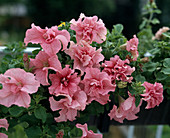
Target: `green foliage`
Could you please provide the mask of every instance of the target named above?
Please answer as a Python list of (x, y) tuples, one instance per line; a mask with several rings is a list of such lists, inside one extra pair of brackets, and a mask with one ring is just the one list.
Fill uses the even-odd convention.
[(14, 43), (6, 44), (5, 47), (6, 45), (6, 49), (4, 51), (5, 55), (0, 61), (0, 73), (3, 73), (10, 68), (22, 68), (24, 67), (23, 63), (23, 59), (22, 58), (25, 47), (24, 47), (22, 42), (18, 42), (17, 44), (16, 42)]
[(14, 128), (13, 126), (14, 131), (13, 132), (8, 134), (8, 137), (11, 138), (28, 138), (24, 130), (24, 127), (21, 125), (20, 124), (16, 125)]
[(151, 49), (153, 49), (153, 42), (152, 38), (153, 36), (152, 29), (152, 25), (158, 24), (160, 23), (158, 19), (153, 17), (157, 14), (160, 14), (161, 12), (158, 8), (155, 2), (156, 1), (148, 1), (146, 5), (144, 6), (142, 14), (144, 16), (143, 19), (143, 20), (139, 27), (140, 30), (137, 35), (139, 39), (139, 51), (142, 57), (144, 53)]
[(16, 106), (14, 106), (10, 108), (9, 111), (10, 115), (13, 117), (19, 117), (25, 110), (25, 108)]
[(40, 106), (34, 109), (35, 118), (36, 117), (37, 119), (41, 119), (44, 124), (46, 121), (47, 116), (46, 111), (46, 109), (44, 107)]

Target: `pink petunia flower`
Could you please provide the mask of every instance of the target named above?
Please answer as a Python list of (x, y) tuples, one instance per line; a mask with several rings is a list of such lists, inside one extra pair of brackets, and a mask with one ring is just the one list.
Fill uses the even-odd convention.
[(61, 42), (63, 47), (62, 51), (63, 50), (67, 49), (68, 42), (70, 41), (70, 35), (68, 31), (66, 30), (59, 31), (57, 26), (54, 26), (50, 28), (41, 29), (39, 26), (34, 26), (36, 25), (32, 24), (32, 28), (27, 30), (26, 32), (26, 36), (24, 40), (24, 42), (26, 45), (31, 42), (31, 43), (36, 44), (40, 44), (46, 53), (51, 56), (55, 55), (61, 48)]
[(58, 59), (57, 55), (51, 56), (50, 56), (46, 53), (44, 51), (40, 51), (36, 56), (35, 59), (30, 59), (30, 67), (33, 68), (33, 73), (36, 74), (36, 80), (37, 80), (43, 85), (49, 85), (47, 75), (48, 77), (48, 70), (51, 69), (55, 71), (61, 71), (62, 69), (60, 61)]
[(80, 137), (83, 138), (102, 138), (103, 137), (102, 134), (97, 134), (95, 133), (91, 130), (88, 131), (87, 124), (85, 123), (84, 125), (78, 124), (76, 124), (76, 127), (81, 129), (83, 132), (82, 136)]
[(160, 83), (155, 82), (155, 84), (147, 83), (149, 82), (144, 82), (143, 85), (144, 86), (146, 91), (144, 92), (146, 93), (142, 94), (140, 95), (144, 97), (145, 98), (141, 98), (148, 103), (147, 104), (146, 109), (153, 108), (156, 106), (160, 106), (159, 105), (163, 100), (163, 85)]
[(35, 76), (31, 73), (26, 72), (22, 69), (18, 68), (14, 68), (7, 70), (5, 73), (0, 75), (0, 82), (3, 86), (3, 87), (0, 91), (0, 104), (1, 104), (5, 106), (9, 107), (13, 104), (20, 106), (22, 106), (28, 108), (31, 101), (31, 99), (29, 95), (30, 94), (34, 93), (38, 91), (38, 86), (39, 88), (40, 84), (39, 82), (35, 80)]
[(0, 138), (8, 138), (8, 136), (6, 134), (2, 133), (0, 133)]
[(70, 29), (74, 30), (75, 32), (76, 30), (76, 39), (78, 44), (81, 40), (85, 40), (87, 43), (91, 44), (94, 41), (98, 43), (101, 43), (106, 40), (107, 29), (106, 28), (102, 20), (100, 18), (99, 21), (97, 16), (89, 17), (87, 17), (83, 14), (81, 13), (79, 18), (76, 22), (75, 19), (73, 19), (70, 21), (71, 25)]
[(135, 114), (136, 114), (140, 111), (140, 107), (142, 103), (142, 100), (141, 100), (139, 105), (137, 106), (139, 107), (136, 107), (135, 102), (135, 97), (130, 95), (129, 93), (129, 96), (125, 101), (122, 97), (120, 101), (119, 99), (120, 104), (118, 108), (116, 107), (118, 106), (114, 105), (113, 108), (108, 115), (109, 115), (111, 120), (113, 119), (121, 123), (123, 123), (124, 118), (125, 119), (130, 120), (134, 120), (138, 118)]
[[(9, 125), (6, 119), (0, 119), (0, 129), (2, 127), (6, 129), (7, 131), (9, 126)], [(2, 133), (0, 133), (0, 138), (8, 138), (8, 136), (6, 134)]]
[(163, 37), (162, 33), (169, 31), (170, 29), (169, 27), (163, 27), (158, 30), (153, 38), (154, 41), (156, 39), (159, 40)]
[(111, 95), (107, 94), (111, 91), (113, 91), (114, 93), (116, 85), (111, 84), (111, 79), (108, 75), (108, 74), (104, 72), (100, 72), (100, 70), (96, 68), (88, 68), (85, 70), (86, 74), (84, 77), (83, 81), (81, 82), (84, 86), (84, 91), (86, 92), (88, 99), (87, 103), (91, 103), (94, 100), (104, 105), (105, 104), (109, 101), (109, 96)]
[(60, 116), (56, 118), (55, 119), (56, 122), (60, 122), (69, 120), (71, 121), (75, 120), (75, 118), (77, 115), (77, 110), (81, 110), (83, 111), (85, 109), (86, 105), (87, 97), (85, 92), (80, 90), (76, 91), (72, 97), (66, 94), (62, 94), (56, 95), (54, 96), (62, 96), (66, 97), (63, 99), (59, 99), (61, 100), (57, 101), (52, 97), (49, 98), (50, 104), (50, 108), (51, 106), (52, 111), (60, 110), (61, 109), (60, 113), (59, 111)]
[(102, 49), (101, 48), (97, 50), (96, 49), (96, 48), (91, 46), (84, 41), (82, 41), (81, 44), (74, 44), (74, 42), (70, 42), (70, 48), (64, 52), (67, 54), (72, 58), (70, 59), (74, 59), (74, 67), (72, 68), (77, 69), (79, 69), (83, 73), (87, 67), (99, 68), (100, 66), (99, 62), (103, 61), (104, 60), (104, 56), (101, 53)]
[(9, 125), (6, 119), (0, 119), (0, 129), (2, 127), (6, 129), (7, 131), (9, 126)]
[(135, 61), (136, 61), (138, 56), (139, 56), (138, 50), (138, 46), (139, 42), (137, 37), (135, 36), (137, 35), (132, 36), (135, 38), (133, 38), (128, 41), (127, 40), (126, 50), (130, 52), (133, 57), (132, 60)]
[(120, 80), (122, 81), (131, 83), (131, 80), (134, 78), (130, 76), (135, 70), (135, 67), (132, 68), (128, 65), (126, 65), (130, 63), (128, 59), (124, 60), (124, 61), (120, 59), (118, 55), (115, 55), (114, 58), (110, 58), (110, 61), (104, 61), (106, 62), (101, 65), (104, 67), (103, 71), (107, 73), (108, 73), (108, 76), (109, 74), (112, 78), (113, 83), (115, 83), (115, 80)]
[(49, 88), (50, 95), (51, 94), (55, 95), (62, 94), (66, 94), (71, 96), (77, 91), (79, 87), (78, 85), (80, 81), (80, 77), (77, 76), (77, 73), (74, 73), (74, 69), (73, 71), (70, 67), (69, 69), (69, 65), (65, 65), (67, 66), (62, 70), (60, 72), (56, 72), (56, 74), (50, 74), (49, 77), (52, 82), (52, 84)]

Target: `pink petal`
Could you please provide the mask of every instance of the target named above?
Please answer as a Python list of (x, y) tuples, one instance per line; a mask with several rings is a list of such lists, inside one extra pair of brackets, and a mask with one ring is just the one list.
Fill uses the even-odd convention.
[(2, 133), (0, 133), (0, 138), (8, 138), (8, 136), (6, 134)]
[(26, 45), (30, 42), (34, 44), (42, 43), (44, 41), (42, 37), (42, 36), (44, 33), (44, 31), (39, 27), (34, 25), (34, 24), (30, 25), (32, 26), (32, 28), (27, 30), (26, 32), (26, 36), (24, 40), (24, 42)]
[(0, 119), (0, 129), (2, 127), (6, 129), (7, 131), (9, 126), (9, 125), (6, 119)]

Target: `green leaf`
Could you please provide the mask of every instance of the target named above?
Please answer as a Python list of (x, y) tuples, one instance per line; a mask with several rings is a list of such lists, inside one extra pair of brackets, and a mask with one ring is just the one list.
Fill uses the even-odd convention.
[(115, 32), (119, 34), (122, 33), (123, 29), (123, 25), (121, 24), (118, 24), (114, 25)]
[(145, 27), (146, 23), (147, 23), (147, 19), (145, 18), (143, 18), (143, 20), (139, 27), (140, 30)]
[(155, 17), (152, 21), (151, 20), (152, 24), (159, 24), (161, 22), (157, 19)]
[(148, 52), (151, 53), (153, 55), (160, 53), (162, 51), (158, 48), (153, 48), (155, 49), (152, 49)]
[(164, 67), (170, 68), (170, 58), (165, 58), (163, 64)]
[(170, 96), (170, 89), (167, 89), (167, 92)]
[(160, 81), (165, 80), (168, 76), (160, 72), (159, 71), (156, 75), (156, 80)]
[(13, 132), (8, 134), (8, 138), (28, 138), (25, 132), (23, 127), (20, 125), (16, 125), (14, 128), (15, 132), (14, 130)]
[(46, 111), (47, 110), (43, 107), (41, 106), (37, 108), (34, 110), (35, 117), (42, 120), (43, 123), (47, 122), (46, 121), (47, 116)]
[(145, 71), (147, 71), (151, 72), (155, 71), (158, 65), (158, 63), (149, 62), (144, 65), (145, 69)]
[(41, 49), (37, 49), (33, 51), (32, 52), (33, 55), (37, 55), (39, 52), (40, 50), (41, 52)]
[(6, 106), (0, 105), (0, 111), (4, 113), (8, 113), (8, 108)]
[(73, 137), (81, 137), (82, 135), (82, 130), (78, 128), (74, 127), (70, 132), (70, 135)]
[(40, 127), (36, 126), (33, 126), (25, 130), (27, 134), (28, 137), (31, 138), (40, 138), (40, 137), (42, 133), (42, 131)]
[(145, 77), (139, 74), (135, 77), (135, 79), (136, 81), (144, 83), (143, 82), (146, 80)]
[(164, 68), (160, 71), (167, 75), (169, 75), (170, 73), (170, 68)]
[(140, 99), (141, 99), (139, 95), (137, 96), (135, 96), (135, 104), (137, 108), (140, 103)]
[(156, 12), (154, 13), (161, 14), (161, 10), (157, 9), (153, 11)]
[(9, 109), (9, 113), (14, 117), (18, 117), (19, 116), (24, 112), (25, 108), (16, 106), (14, 106)]
[(170, 38), (170, 34), (166, 32), (164, 33), (162, 33), (162, 35), (168, 38)]

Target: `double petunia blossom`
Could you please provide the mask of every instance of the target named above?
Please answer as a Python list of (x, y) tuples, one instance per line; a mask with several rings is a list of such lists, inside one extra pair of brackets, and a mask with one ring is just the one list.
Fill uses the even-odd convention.
[(68, 43), (70, 40), (70, 35), (68, 31), (67, 30), (63, 30), (59, 31), (57, 26), (54, 26), (50, 28), (41, 29), (39, 26), (34, 26), (36, 25), (32, 24), (32, 28), (27, 30), (26, 32), (26, 36), (25, 37), (24, 42), (26, 45), (31, 42), (31, 43), (36, 44), (40, 44), (41, 46), (48, 55), (52, 56), (59, 52), (59, 51), (61, 48), (61, 43), (63, 47), (62, 50), (68, 49), (67, 48)]
[(83, 132), (82, 136), (80, 137), (83, 138), (102, 138), (103, 137), (102, 134), (97, 134), (95, 133), (91, 130), (88, 131), (87, 124), (85, 123), (84, 125), (78, 124), (76, 124), (76, 127), (81, 129)]
[(48, 70), (51, 69), (55, 71), (61, 71), (62, 69), (60, 61), (58, 59), (57, 55), (50, 56), (46, 53), (44, 51), (40, 51), (36, 56), (35, 59), (31, 59), (30, 57), (30, 63), (29, 67), (33, 69), (33, 73), (36, 74), (36, 79), (43, 85), (49, 85), (48, 78)]
[(147, 104), (146, 109), (153, 108), (156, 106), (160, 106), (159, 105), (163, 100), (163, 85), (160, 83), (155, 82), (154, 84), (148, 83), (149, 82), (144, 82), (143, 85), (145, 87), (145, 91), (143, 95), (142, 93), (141, 96), (145, 97), (143, 98), (142, 99), (147, 102)]
[(85, 70), (86, 74), (84, 77), (83, 81), (81, 83), (83, 90), (86, 92), (88, 100), (87, 102), (88, 104), (92, 102), (94, 100), (98, 102), (103, 105), (107, 103), (109, 100), (109, 96), (111, 95), (107, 94), (111, 91), (114, 92), (115, 90), (116, 85), (112, 84), (111, 82), (111, 78), (108, 74), (104, 72), (100, 72), (100, 70), (96, 68), (88, 68)]
[(86, 106), (86, 103), (87, 97), (85, 92), (80, 90), (77, 90), (72, 96), (65, 94), (54, 95), (57, 97), (61, 96), (64, 97), (62, 96), (66, 97), (61, 99), (58, 101), (57, 101), (52, 97), (49, 98), (50, 104), (50, 108), (51, 106), (52, 111), (56, 111), (61, 109), (61, 111), (59, 111), (60, 116), (55, 118), (56, 123), (57, 122), (60, 122), (69, 120), (72, 121), (76, 119), (75, 117), (77, 116), (77, 111), (80, 110), (84, 110)]
[(133, 57), (132, 60), (135, 61), (136, 61), (138, 56), (139, 56), (138, 49), (139, 40), (138, 39), (136, 36), (137, 35), (132, 36), (135, 38), (133, 38), (128, 41), (127, 42), (126, 46), (126, 50), (130, 52)]
[[(6, 129), (7, 131), (9, 126), (9, 125), (6, 119), (0, 119), (0, 129), (1, 127)], [(6, 134), (2, 133), (0, 133), (0, 138), (8, 138), (8, 136)]]
[(77, 91), (79, 87), (78, 85), (80, 81), (80, 77), (77, 76), (77, 73), (74, 73), (74, 69), (73, 71), (70, 67), (69, 69), (69, 65), (65, 65), (67, 66), (59, 72), (56, 72), (56, 74), (50, 74), (49, 77), (52, 83), (52, 84), (49, 88), (49, 93), (53, 95), (64, 94), (70, 95), (71, 96)]
[(128, 82), (131, 83), (131, 81), (133, 78), (134, 77), (130, 76), (135, 70), (135, 67), (132, 68), (128, 65), (126, 65), (130, 63), (128, 59), (124, 60), (124, 61), (120, 59), (118, 55), (115, 55), (114, 58), (110, 58), (110, 61), (104, 61), (106, 62), (101, 65), (104, 67), (103, 71), (107, 73), (108, 73), (108, 76), (109, 74), (112, 78), (113, 83), (115, 83), (115, 80), (120, 80), (124, 82)]
[(74, 30), (75, 32), (76, 30), (76, 39), (78, 44), (81, 40), (85, 40), (87, 43), (91, 44), (94, 41), (98, 43), (101, 43), (106, 40), (107, 29), (106, 28), (102, 20), (100, 18), (99, 21), (97, 16), (89, 17), (87, 17), (83, 14), (81, 13), (79, 18), (76, 22), (75, 19), (73, 19), (69, 22), (71, 23), (70, 29)]
[(101, 48), (97, 50), (96, 49), (96, 48), (91, 46), (87, 43), (84, 41), (82, 41), (82, 42), (78, 44), (74, 44), (74, 42), (70, 42), (71, 44), (70, 43), (70, 48), (65, 51), (65, 53), (69, 55), (72, 58), (70, 59), (74, 59), (74, 67), (72, 68), (77, 69), (79, 69), (83, 73), (87, 67), (99, 68), (100, 66), (99, 62), (103, 61), (104, 60), (104, 56), (101, 53), (102, 49)]
[(31, 101), (29, 94), (33, 94), (33, 93), (37, 92), (38, 88), (40, 85), (40, 84), (36, 79), (35, 81), (35, 76), (31, 73), (26, 72), (22, 69), (18, 68), (14, 68), (7, 70), (5, 73), (0, 75), (0, 82), (3, 86), (3, 87), (0, 91), (0, 104), (4, 105), (5, 106), (9, 107), (14, 104), (20, 106), (28, 108)]
[(123, 123), (124, 118), (125, 119), (130, 120), (134, 120), (138, 118), (135, 114), (136, 114), (140, 111), (140, 107), (142, 103), (142, 100), (141, 100), (139, 105), (137, 106), (139, 107), (136, 107), (135, 102), (135, 97), (130, 95), (129, 93), (129, 97), (125, 100), (121, 97), (119, 97), (119, 102), (120, 104), (118, 108), (116, 107), (118, 106), (114, 105), (113, 108), (108, 115), (110, 116), (110, 120), (114, 119), (115, 120), (121, 123)]

